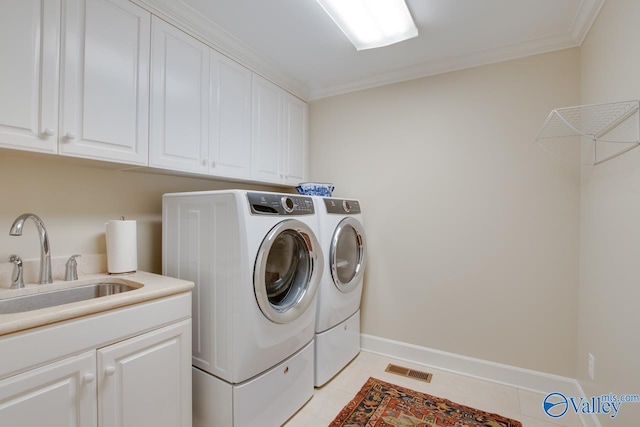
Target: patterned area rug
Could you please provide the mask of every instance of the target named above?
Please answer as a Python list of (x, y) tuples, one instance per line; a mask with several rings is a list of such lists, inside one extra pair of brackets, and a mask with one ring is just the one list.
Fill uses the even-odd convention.
[(484, 412), (443, 399), (384, 382), (370, 377), (353, 400), (344, 407), (329, 427), (394, 427), (409, 426), (432, 427), (523, 427), (520, 422), (494, 414)]

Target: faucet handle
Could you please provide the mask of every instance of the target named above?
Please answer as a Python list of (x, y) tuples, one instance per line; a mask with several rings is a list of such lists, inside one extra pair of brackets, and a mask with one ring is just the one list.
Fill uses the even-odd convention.
[(67, 261), (65, 265), (66, 266), (65, 273), (65, 281), (73, 281), (78, 279), (77, 270), (77, 263), (76, 258), (80, 257), (82, 255), (75, 254), (77, 255), (72, 255)]
[(9, 259), (14, 265), (12, 274), (11, 289), (19, 289), (24, 288), (23, 269), (23, 263), (21, 259), (18, 255), (11, 255)]

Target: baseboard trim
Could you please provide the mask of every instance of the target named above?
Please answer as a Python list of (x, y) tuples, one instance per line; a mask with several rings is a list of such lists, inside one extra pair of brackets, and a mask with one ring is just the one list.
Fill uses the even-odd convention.
[[(484, 360), (392, 340), (361, 333), (361, 347), (362, 351), (379, 354), (445, 371), (464, 375), (526, 390), (543, 393), (560, 392), (567, 396), (586, 397), (577, 380), (570, 378)], [(584, 416), (580, 414), (585, 427), (602, 427), (595, 416)]]

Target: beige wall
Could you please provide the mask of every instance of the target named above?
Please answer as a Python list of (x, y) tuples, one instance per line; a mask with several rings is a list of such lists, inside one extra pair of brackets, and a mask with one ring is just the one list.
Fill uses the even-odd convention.
[(535, 370), (574, 377), (577, 327), (579, 167), (555, 161), (532, 142), (549, 111), (560, 105), (576, 105), (579, 99), (579, 50), (571, 49), (357, 92), (313, 102), (310, 109), (311, 178), (336, 184), (335, 196), (358, 197), (362, 202), (370, 250), (363, 298), (362, 333)]
[(10, 255), (17, 252), (24, 259), (39, 259), (39, 245), (35, 227), (31, 223), (27, 224), (21, 237), (9, 236), (9, 229), (14, 219), (21, 213), (31, 212), (41, 217), (45, 223), (50, 239), (52, 257), (67, 257), (73, 254), (104, 254), (106, 250), (104, 233), (106, 221), (124, 216), (137, 221), (138, 241), (138, 266), (140, 270), (161, 273), (162, 213), (162, 194), (169, 192), (242, 188), (270, 189), (266, 187), (250, 186), (245, 184), (178, 177), (173, 176), (102, 169), (93, 162), (79, 165), (77, 160), (71, 162), (57, 156), (34, 156), (0, 149), (0, 181), (2, 185), (2, 205), (0, 209), (0, 263), (7, 262)]
[[(581, 172), (581, 239), (577, 375), (587, 396), (614, 393), (640, 394), (640, 368), (638, 364), (640, 352), (639, 326), (640, 322), (640, 205), (640, 148), (595, 167), (582, 167)], [(614, 0), (605, 4), (581, 49), (582, 91), (582, 102), (586, 104), (640, 99), (640, 2), (633, 0)], [(637, 426), (640, 419), (640, 403), (624, 404), (615, 420), (603, 415), (600, 419), (603, 426)], [(588, 353), (595, 355), (595, 381), (588, 379)]]

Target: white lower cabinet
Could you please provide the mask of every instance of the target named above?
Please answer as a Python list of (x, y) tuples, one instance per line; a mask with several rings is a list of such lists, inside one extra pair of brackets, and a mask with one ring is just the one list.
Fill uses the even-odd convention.
[(103, 427), (130, 426), (134, 427), (185, 427), (191, 425), (191, 411), (190, 400), (183, 398), (191, 394), (191, 365), (191, 349), (188, 338), (191, 333), (190, 320), (97, 350), (98, 398), (98, 426)]
[(0, 426), (43, 427), (89, 427), (97, 425), (96, 379), (95, 373), (96, 365), (96, 351), (91, 351), (56, 362), (0, 381)]
[[(4, 367), (0, 366), (0, 426), (33, 427), (192, 427), (191, 390), (191, 345), (190, 292), (180, 296), (141, 305), (140, 316), (154, 316), (162, 327), (123, 339), (117, 337), (131, 335), (136, 329), (135, 324), (137, 317), (135, 306), (46, 327), (0, 337), (0, 354), (11, 355)], [(175, 314), (158, 314), (163, 311), (174, 309), (184, 320), (166, 322)], [(59, 357), (74, 348), (84, 349), (76, 354)], [(147, 330), (151, 321), (138, 321), (139, 327)], [(57, 360), (47, 363), (46, 358)]]

